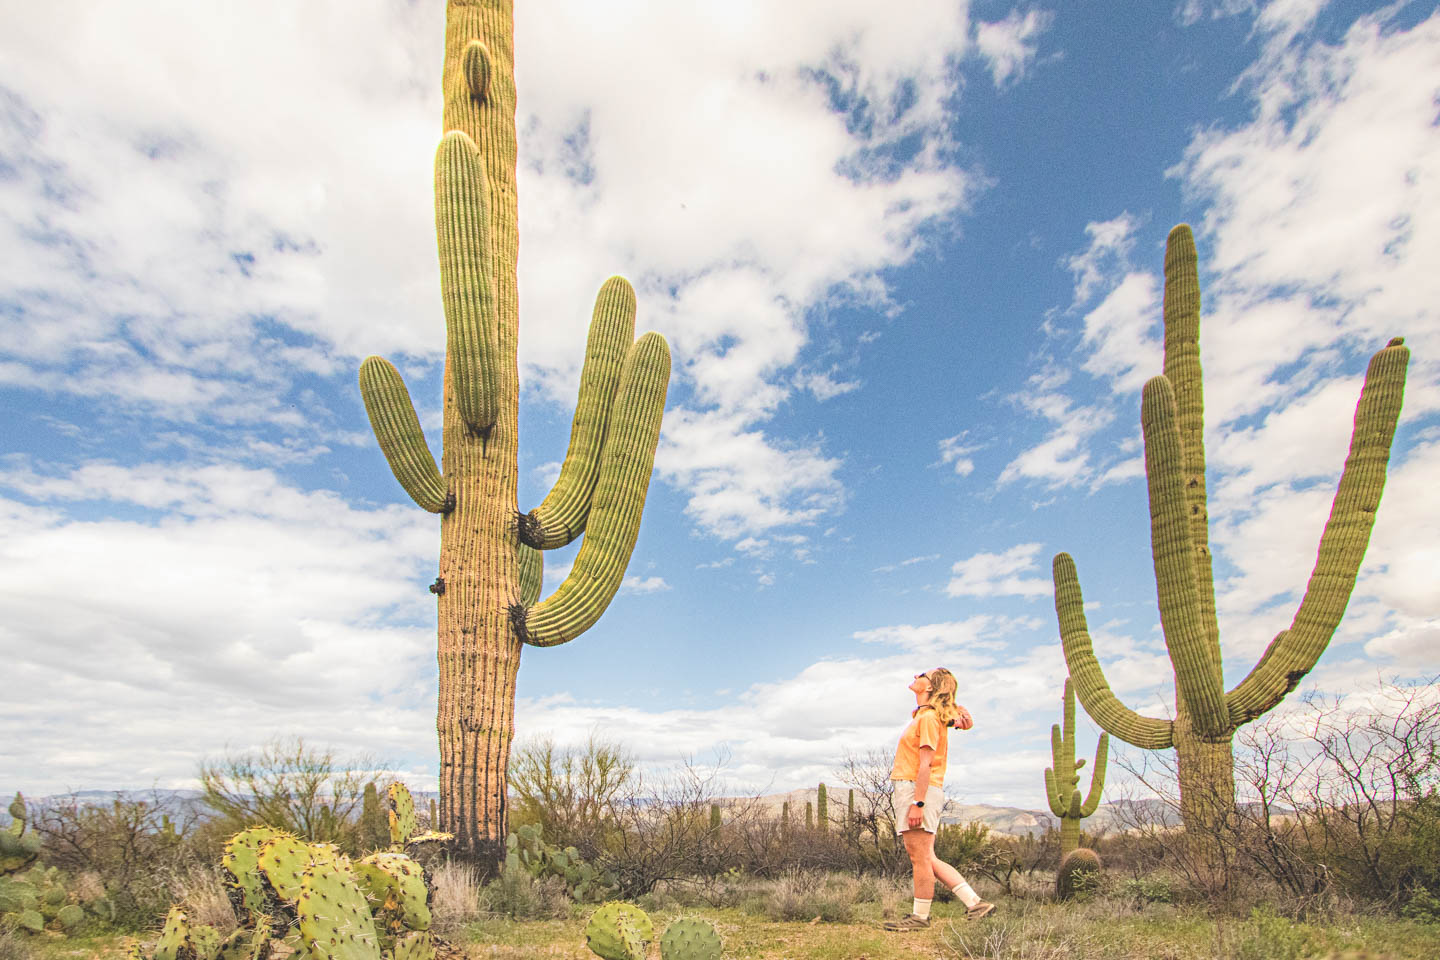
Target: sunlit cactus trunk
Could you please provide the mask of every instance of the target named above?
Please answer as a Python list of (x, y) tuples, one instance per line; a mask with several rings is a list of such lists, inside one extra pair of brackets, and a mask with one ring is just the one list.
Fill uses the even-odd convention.
[[(670, 368), (668, 345), (654, 332), (634, 340), (636, 300), (628, 282), (615, 276), (605, 283), (595, 305), (571, 442), (557, 487), (528, 517), (517, 511), (518, 339), (516, 141), (512, 3), (508, 0), (448, 0), (445, 38), (442, 135), (435, 162), (436, 224), (447, 332), (442, 463), (436, 468), (400, 374), (383, 358), (368, 357), (360, 369), (360, 386), (372, 426), (395, 476), (418, 505), (440, 515), (441, 541), (437, 594), (439, 690), (440, 830), (454, 834), (459, 852), (487, 866), (503, 859), (506, 828), (506, 772), (513, 729), (515, 686), (522, 644), (551, 645), (571, 640), (596, 622), (618, 589), (638, 532), (659, 432)], [(538, 551), (568, 543), (586, 534), (571, 575), (550, 598), (538, 604), (543, 569)]]
[(1315, 665), (1341, 620), (1366, 550), (1386, 478), (1388, 459), (1402, 403), (1409, 352), (1398, 337), (1371, 358), (1356, 411), (1350, 448), (1305, 594), (1289, 628), (1279, 632), (1250, 673), (1230, 691), (1224, 688), (1208, 530), (1199, 334), (1200, 299), (1196, 250), (1189, 226), (1180, 225), (1170, 232), (1165, 258), (1164, 373), (1144, 385), (1141, 415), (1151, 519), (1152, 552), (1161, 624), (1174, 672), (1177, 704), (1173, 721), (1144, 717), (1125, 706), (1112, 693), (1092, 648), (1075, 563), (1065, 552), (1054, 558), (1055, 603), (1065, 657), (1081, 703), (1100, 727), (1133, 745), (1152, 750), (1175, 748), (1183, 819), (1187, 830), (1197, 837), (1215, 837), (1235, 811), (1232, 744), (1235, 729), (1275, 707)]

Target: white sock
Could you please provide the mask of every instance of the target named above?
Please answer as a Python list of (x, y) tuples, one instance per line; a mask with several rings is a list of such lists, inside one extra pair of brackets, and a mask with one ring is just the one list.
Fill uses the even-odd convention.
[(929, 899), (923, 899), (915, 898), (913, 901), (913, 907), (912, 914), (923, 919), (928, 919), (931, 907), (933, 901)]
[(956, 897), (960, 899), (967, 909), (972, 908), (977, 904), (981, 902), (981, 899), (970, 886), (968, 882), (962, 879), (961, 881), (951, 888)]

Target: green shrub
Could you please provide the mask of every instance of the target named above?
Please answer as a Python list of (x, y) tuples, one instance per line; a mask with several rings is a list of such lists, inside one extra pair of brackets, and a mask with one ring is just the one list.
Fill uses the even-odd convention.
[(564, 880), (553, 876), (538, 878), (533, 876), (522, 866), (511, 861), (491, 883), (485, 885), (480, 894), (480, 902), (483, 909), (492, 914), (503, 915), (519, 920), (556, 919), (568, 917), (570, 912), (570, 900), (566, 897)]
[(1308, 957), (1321, 946), (1313, 943), (1310, 931), (1303, 925), (1296, 924), (1286, 917), (1278, 915), (1268, 905), (1253, 908), (1235, 950), (1236, 960), (1298, 960)]
[(1423, 923), (1440, 923), (1440, 899), (1431, 894), (1425, 886), (1421, 885), (1414, 888), (1408, 901), (1400, 911), (1403, 917)]

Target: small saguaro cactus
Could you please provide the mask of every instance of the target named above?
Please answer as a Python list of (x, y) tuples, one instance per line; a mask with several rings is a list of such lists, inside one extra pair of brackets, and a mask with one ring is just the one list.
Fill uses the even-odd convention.
[(1051, 811), (1061, 822), (1061, 842), (1060, 855), (1062, 859), (1079, 845), (1080, 820), (1092, 815), (1098, 806), (1103, 792), (1108, 752), (1108, 734), (1102, 732), (1098, 742), (1090, 789), (1083, 803), (1078, 787), (1079, 771), (1085, 764), (1085, 758), (1075, 758), (1075, 696), (1068, 677), (1064, 683), (1063, 706), (1063, 732), (1061, 725), (1052, 725), (1052, 766), (1044, 771), (1046, 793)]
[[(518, 397), (518, 230), (513, 19), (512, 0), (448, 0), (443, 74), (443, 136), (435, 157), (435, 206), (442, 296), (447, 332), (441, 464), (434, 462), (406, 387), (396, 367), (376, 355), (365, 359), (359, 372), (360, 390), (378, 442), (399, 484), (420, 507), (440, 516), (439, 574), (432, 586), (438, 609), (440, 800), (438, 829), (457, 835), (459, 852), (498, 868), (506, 834), (506, 771), (513, 732), (515, 685), (522, 645), (550, 646), (570, 641), (596, 623), (619, 589), (637, 538), (658, 439), (670, 372), (669, 345), (655, 332), (635, 338), (636, 295), (620, 276), (604, 281), (595, 303), (567, 454), (554, 489), (528, 514), (517, 510)], [(562, 546), (585, 535), (570, 574), (552, 595), (540, 602), (542, 567), (539, 551)]]
[(1275, 707), (1315, 665), (1341, 620), (1363, 560), (1385, 482), (1388, 460), (1403, 399), (1409, 351), (1397, 337), (1371, 358), (1355, 414), (1351, 444), (1307, 588), (1290, 626), (1276, 635), (1248, 675), (1228, 692), (1224, 686), (1208, 528), (1199, 332), (1200, 302), (1197, 255), (1191, 229), (1182, 223), (1170, 232), (1165, 255), (1164, 328), (1164, 373), (1144, 384), (1141, 415), (1150, 510), (1152, 549), (1161, 625), (1174, 671), (1177, 704), (1173, 721), (1143, 716), (1123, 705), (1111, 690), (1093, 650), (1075, 564), (1069, 553), (1056, 554), (1053, 566), (1056, 610), (1066, 661), (1081, 703), (1100, 727), (1138, 748), (1176, 750), (1183, 822), (1196, 837), (1208, 836), (1234, 809), (1233, 737), (1236, 729)]
[(826, 831), (828, 827), (828, 801), (827, 786), (822, 782), (818, 785), (816, 807), (816, 812), (818, 829), (822, 832)]

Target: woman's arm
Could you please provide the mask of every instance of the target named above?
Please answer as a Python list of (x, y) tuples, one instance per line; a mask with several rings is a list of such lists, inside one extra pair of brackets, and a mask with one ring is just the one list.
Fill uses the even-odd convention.
[[(928, 791), (933, 757), (935, 748), (928, 746), (920, 746), (919, 751), (919, 760), (915, 782), (915, 795), (913, 800), (917, 802), (923, 802)], [(919, 827), (923, 820), (923, 812), (921, 807), (917, 806), (912, 802), (908, 809), (907, 816), (907, 826), (913, 829)]]

